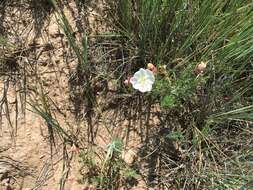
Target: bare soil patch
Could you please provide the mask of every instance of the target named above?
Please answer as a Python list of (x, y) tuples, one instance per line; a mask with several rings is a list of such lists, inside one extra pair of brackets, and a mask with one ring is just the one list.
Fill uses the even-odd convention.
[[(30, 104), (40, 98), (38, 92), (42, 91), (50, 97), (55, 105), (55, 116), (59, 119), (61, 126), (71, 125), (74, 133), (80, 125), (75, 118), (77, 110), (71, 101), (71, 89), (68, 82), (75, 73), (76, 65), (76, 60), (70, 51), (63, 33), (60, 28), (55, 17), (53, 7), (46, 1), (4, 1), (0, 3), (1, 18), (0, 19), (0, 31), (2, 36), (6, 41), (10, 49), (1, 49), (5, 54), (0, 58), (4, 61), (1, 64), (1, 98), (0, 159), (0, 190), (21, 189), (55, 189), (61, 187), (61, 179), (66, 180), (65, 189), (80, 189), (83, 187), (77, 181), (80, 176), (79, 169), (78, 156), (71, 151), (71, 147), (63, 147), (60, 141), (56, 141), (56, 148), (51, 149), (48, 139), (48, 132), (44, 121), (30, 110), (33, 110)], [(100, 20), (102, 11), (102, 6), (101, 2), (94, 2), (86, 4), (79, 4), (75, 1), (69, 1), (62, 5), (62, 8), (77, 35), (81, 34), (86, 26), (89, 32), (95, 34), (97, 30), (104, 30)], [(69, 170), (66, 179), (64, 179), (63, 156), (63, 148), (66, 148), (70, 157), (68, 165)]]

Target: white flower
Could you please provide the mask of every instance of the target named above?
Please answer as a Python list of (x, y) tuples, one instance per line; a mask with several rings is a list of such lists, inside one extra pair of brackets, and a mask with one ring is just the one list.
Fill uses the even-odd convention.
[(136, 72), (132, 78), (131, 77), (130, 82), (133, 86), (133, 88), (139, 90), (141, 92), (148, 92), (152, 90), (152, 86), (155, 80), (155, 78), (153, 72), (147, 69), (145, 69), (141, 68), (140, 70)]

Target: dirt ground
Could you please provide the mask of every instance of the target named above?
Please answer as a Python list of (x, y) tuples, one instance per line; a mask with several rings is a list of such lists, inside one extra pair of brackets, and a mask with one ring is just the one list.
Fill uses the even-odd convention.
[[(62, 166), (63, 159), (62, 146), (58, 144), (58, 149), (54, 149), (52, 156), (47, 136), (47, 130), (44, 121), (36, 114), (32, 112), (29, 103), (33, 97), (38, 98), (37, 96), (29, 92), (39, 87), (38, 81), (42, 82), (43, 89), (53, 100), (62, 114), (57, 114), (62, 125), (66, 124), (66, 117), (69, 124), (75, 127), (79, 125), (74, 118), (73, 106), (69, 101), (70, 92), (69, 91), (68, 82), (75, 69), (76, 63), (74, 59), (69, 54), (69, 50), (66, 46), (66, 40), (58, 24), (51, 6), (45, 1), (4, 1), (0, 3), (0, 9), (1, 13), (0, 22), (0, 31), (3, 36), (8, 39), (8, 43), (11, 44), (10, 57), (14, 57), (15, 61), (10, 63), (12, 68), (14, 64), (25, 70), (26, 75), (21, 76), (15, 73), (12, 78), (6, 75), (1, 76), (1, 107), (0, 148), (0, 190), (4, 190), (21, 189), (25, 190), (32, 189), (39, 189), (46, 190), (59, 189), (60, 185), (60, 181), (64, 172)], [(80, 9), (74, 0), (68, 2), (62, 7), (75, 32), (79, 33), (82, 27), (87, 26), (89, 33), (96, 33), (96, 29), (102, 30), (101, 21), (99, 20), (102, 16), (102, 2), (96, 2), (88, 3)], [(64, 189), (80, 190), (83, 186), (76, 182), (80, 176), (79, 171), (79, 167), (78, 156), (74, 153), (71, 163), (69, 175)], [(67, 147), (71, 155), (71, 147)], [(3, 97), (7, 97), (6, 101)]]

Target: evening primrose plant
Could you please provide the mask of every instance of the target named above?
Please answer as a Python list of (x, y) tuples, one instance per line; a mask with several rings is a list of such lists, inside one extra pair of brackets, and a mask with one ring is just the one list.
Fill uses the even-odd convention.
[[(237, 136), (241, 136), (252, 134), (252, 108), (248, 113), (245, 108), (252, 105), (252, 97), (253, 24), (253, 2), (249, 0), (214, 1), (206, 0), (189, 1), (185, 0), (142, 0), (138, 1), (122, 0), (117, 3), (111, 3), (115, 8), (113, 19), (117, 29), (124, 36), (123, 45), (128, 51), (134, 53), (128, 55), (132, 61), (128, 63), (134, 72), (151, 61), (158, 69), (151, 92), (147, 94), (143, 94), (142, 98), (151, 104), (158, 104), (161, 110), (158, 114), (161, 121), (161, 128), (167, 128), (171, 133), (178, 132), (187, 140), (182, 143), (174, 141), (180, 148), (183, 159), (177, 162), (167, 153), (159, 152), (160, 155), (166, 155), (159, 161), (164, 163), (163, 174), (157, 172), (156, 175), (160, 185), (169, 189), (239, 189), (249, 182), (248, 176), (252, 176), (251, 169), (245, 170), (243, 161), (238, 163), (238, 167), (242, 168), (241, 173), (247, 173), (245, 178), (233, 169), (227, 169), (226, 165), (218, 161), (223, 159), (230, 163), (234, 162), (234, 157), (250, 150), (244, 137), (241, 141), (245, 141), (244, 146), (237, 141), (237, 137), (229, 135), (232, 130)], [(247, 118), (247, 121), (239, 119), (232, 122), (228, 114), (221, 113), (232, 113), (235, 118)], [(228, 180), (220, 174), (229, 172), (232, 177)], [(178, 168), (186, 162), (190, 167)], [(231, 143), (240, 146), (231, 150)], [(163, 177), (169, 173), (173, 173), (173, 176)], [(216, 114), (224, 116), (221, 120)], [(240, 114), (233, 110), (242, 110)], [(171, 169), (177, 164), (176, 170)], [(248, 130), (248, 134), (243, 132), (244, 130)], [(159, 136), (156, 132), (153, 136)], [(216, 177), (211, 175), (217, 173)], [(150, 136), (150, 141), (154, 140)], [(218, 168), (215, 172), (213, 168)], [(170, 161), (165, 159), (169, 157)], [(226, 133), (222, 132), (227, 129)]]

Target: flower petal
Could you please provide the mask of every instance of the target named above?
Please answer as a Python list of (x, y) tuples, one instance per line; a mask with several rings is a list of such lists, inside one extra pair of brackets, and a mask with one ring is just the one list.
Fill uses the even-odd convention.
[(152, 85), (147, 85), (146, 90), (148, 92), (150, 92), (152, 89)]
[(134, 83), (133, 86), (134, 89), (139, 90), (141, 88), (141, 84), (139, 83)]
[(140, 85), (138, 89), (139, 91), (143, 93), (146, 92), (147, 92), (147, 86), (145, 85)]
[(148, 78), (149, 79), (154, 82), (155, 80), (155, 78), (153, 72), (149, 70), (146, 70), (146, 74)]
[(133, 84), (134, 84), (138, 81), (137, 80), (135, 77), (131, 77), (130, 79), (130, 83)]

